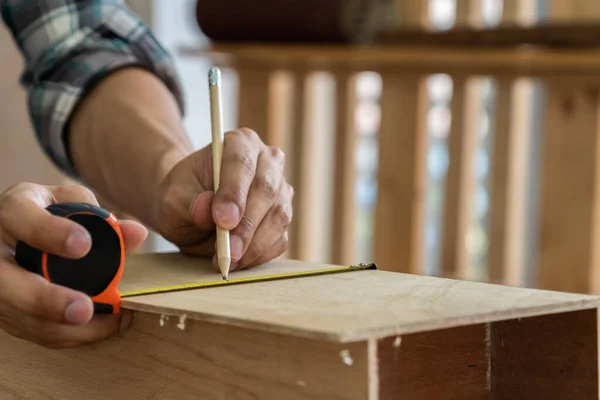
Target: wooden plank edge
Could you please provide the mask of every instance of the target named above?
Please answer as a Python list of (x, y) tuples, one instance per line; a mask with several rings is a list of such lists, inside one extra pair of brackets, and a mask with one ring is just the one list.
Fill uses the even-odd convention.
[(198, 312), (188, 312), (170, 307), (164, 307), (137, 303), (132, 299), (122, 301), (122, 308), (134, 311), (139, 311), (157, 315), (157, 320), (162, 315), (178, 318), (184, 315), (186, 319), (250, 329), (266, 332), (279, 333), (299, 338), (312, 339), (336, 343), (350, 343), (397, 335), (403, 335), (442, 329), (446, 329), (469, 325), (494, 322), (519, 318), (524, 318), (597, 308), (600, 308), (600, 297), (589, 296), (587, 300), (568, 301), (558, 305), (531, 307), (524, 311), (506, 311), (494, 313), (483, 313), (475, 315), (446, 318), (443, 326), (430, 322), (407, 324), (401, 327), (394, 325), (385, 326), (378, 329), (369, 329), (350, 331), (340, 334), (333, 332), (326, 332), (263, 322), (251, 321), (240, 318), (230, 317)]

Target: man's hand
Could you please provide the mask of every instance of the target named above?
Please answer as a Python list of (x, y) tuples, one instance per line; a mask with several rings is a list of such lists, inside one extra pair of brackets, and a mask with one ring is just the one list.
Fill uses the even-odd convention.
[[(93, 305), (91, 299), (84, 293), (50, 283), (38, 275), (27, 271), (16, 265), (13, 257), (15, 245), (18, 240), (37, 248), (63, 257), (76, 259), (85, 256), (91, 247), (91, 237), (85, 228), (73, 221), (50, 214), (45, 208), (51, 204), (59, 202), (84, 202), (98, 206), (97, 200), (92, 192), (81, 186), (49, 187), (26, 183), (15, 185), (0, 195), (0, 328), (12, 335), (51, 348), (68, 348), (100, 341), (127, 329), (132, 317), (127, 311), (117, 315), (93, 316)], [(132, 249), (140, 245), (146, 238), (147, 229), (133, 221), (120, 221), (126, 248)]]
[(210, 256), (215, 255), (215, 224), (231, 231), (232, 271), (264, 263), (282, 254), (288, 247), (287, 230), (291, 220), (293, 191), (283, 177), (284, 157), (282, 151), (265, 145), (254, 131), (244, 128), (226, 133), (224, 143), (220, 190), (214, 194), (212, 155), (211, 146), (195, 151), (184, 130), (180, 111), (170, 91), (152, 74), (137, 68), (125, 68), (108, 76), (92, 90), (78, 107), (70, 124), (69, 145), (75, 168), (87, 184), (123, 211), (137, 218), (188, 254)]
[(244, 128), (226, 133), (224, 137), (220, 188), (214, 193), (212, 150), (210, 145), (190, 155), (178, 163), (165, 178), (160, 189), (160, 198), (155, 211), (155, 219), (158, 231), (168, 240), (179, 246), (182, 252), (192, 255), (213, 256), (213, 264), (217, 269), (217, 260), (215, 252), (215, 225), (230, 231), (232, 271), (262, 264), (283, 254), (288, 247), (288, 228), (291, 222), (293, 190), (283, 177), (284, 155), (280, 149), (266, 146), (254, 131)]

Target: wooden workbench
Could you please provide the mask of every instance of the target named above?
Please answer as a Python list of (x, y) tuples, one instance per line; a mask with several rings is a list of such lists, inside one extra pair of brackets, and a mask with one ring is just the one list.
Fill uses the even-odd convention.
[[(63, 351), (49, 350), (0, 333), (0, 399), (58, 399), (62, 400), (129, 399), (341, 399), (590, 399), (598, 399), (597, 297), (526, 289), (374, 270), (353, 272), (141, 296), (123, 299), (123, 307), (136, 311), (131, 329), (120, 336), (96, 345)], [(201, 280), (208, 277), (220, 278), (208, 261), (175, 254), (130, 255), (120, 289), (125, 290)], [(231, 273), (231, 278), (298, 270), (321, 269), (322, 265), (278, 260), (250, 271)]]

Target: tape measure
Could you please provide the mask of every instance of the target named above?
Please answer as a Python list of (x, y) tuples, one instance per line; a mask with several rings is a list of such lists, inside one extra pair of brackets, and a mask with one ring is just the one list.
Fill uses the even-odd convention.
[(165, 286), (161, 287), (127, 291), (121, 293), (121, 298), (180, 291), (231, 285), (256, 282), (261, 282), (285, 279), (305, 277), (348, 272), (363, 270), (370, 270), (377, 269), (377, 265), (373, 263), (367, 264), (361, 263), (354, 265), (328, 268), (316, 270), (265, 275), (250, 277), (225, 280), (221, 279), (216, 279), (213, 281), (209, 281), (185, 284)]
[(92, 247), (87, 255), (79, 259), (67, 259), (38, 250), (18, 240), (15, 251), (15, 257), (17, 264), (29, 271), (41, 275), (50, 282), (83, 292), (90, 296), (94, 304), (94, 314), (119, 313), (122, 298), (239, 284), (351, 272), (378, 268), (375, 264), (360, 264), (307, 271), (275, 274), (224, 280), (220, 276), (213, 281), (207, 281), (119, 292), (118, 287), (123, 274), (126, 253), (122, 235), (116, 216), (100, 207), (85, 203), (59, 203), (48, 206), (46, 210), (54, 215), (68, 218), (80, 224), (89, 231), (92, 237)]
[(74, 203), (59, 203), (51, 205), (46, 208), (51, 214), (69, 219), (80, 224), (87, 229), (92, 238), (92, 245), (90, 251), (84, 257), (77, 259), (68, 259), (41, 251), (21, 241), (17, 242), (15, 250), (15, 259), (18, 265), (29, 271), (40, 275), (50, 282), (83, 292), (92, 298), (95, 314), (117, 314), (120, 310), (120, 296), (118, 290), (118, 284), (122, 276), (125, 258), (125, 250), (123, 238), (117, 218), (112, 214), (100, 207), (85, 203)]

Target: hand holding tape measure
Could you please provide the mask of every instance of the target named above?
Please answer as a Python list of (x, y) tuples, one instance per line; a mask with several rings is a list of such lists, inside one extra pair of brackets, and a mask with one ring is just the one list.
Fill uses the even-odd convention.
[(116, 334), (129, 325), (130, 313), (120, 310), (120, 300), (116, 288), (122, 271), (125, 249), (134, 249), (146, 239), (147, 230), (135, 221), (119, 220), (99, 206), (93, 194), (83, 186), (45, 186), (28, 183), (21, 183), (0, 194), (0, 251), (4, 246), (9, 250), (0, 259), (0, 329), (20, 338), (52, 348), (63, 348), (98, 342)]
[(84, 257), (76, 259), (64, 258), (35, 248), (21, 241), (16, 242), (15, 259), (18, 264), (27, 270), (40, 275), (50, 282), (82, 292), (89, 296), (93, 303), (95, 314), (116, 314), (120, 312), (120, 295), (117, 287), (122, 275), (125, 258), (125, 250), (123, 236), (117, 218), (109, 212), (97, 206), (81, 202), (64, 203), (52, 204), (46, 208), (51, 214), (69, 219), (81, 225), (89, 232), (92, 239), (92, 244), (90, 250)]

